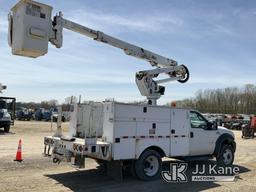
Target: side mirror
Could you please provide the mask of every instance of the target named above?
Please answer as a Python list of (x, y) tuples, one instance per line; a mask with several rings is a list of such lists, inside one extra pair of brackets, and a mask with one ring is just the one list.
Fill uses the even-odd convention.
[(217, 123), (216, 121), (209, 121), (207, 124), (207, 129), (210, 130), (217, 130), (217, 126), (218, 128)]

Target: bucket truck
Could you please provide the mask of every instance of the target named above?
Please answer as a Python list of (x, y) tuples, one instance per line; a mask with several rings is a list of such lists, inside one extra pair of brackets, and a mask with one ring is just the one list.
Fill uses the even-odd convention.
[[(65, 160), (84, 168), (85, 157), (95, 158), (99, 163), (105, 163), (110, 173), (121, 174), (124, 168), (130, 168), (140, 180), (153, 180), (161, 175), (162, 157), (171, 157), (179, 159), (216, 158), (218, 163), (228, 166), (233, 163), (236, 146), (232, 132), (208, 121), (196, 110), (157, 105), (157, 100), (165, 93), (165, 87), (160, 84), (171, 81), (187, 82), (189, 78), (189, 69), (184, 65), (178, 65), (177, 61), (157, 54), (138, 46), (134, 45), (101, 32), (79, 24), (64, 18), (61, 12), (52, 18), (52, 6), (29, 0), (21, 0), (11, 10), (9, 17), (9, 44), (14, 55), (26, 56), (34, 58), (45, 55), (48, 51), (48, 42), (61, 49), (63, 40), (63, 30), (67, 29), (102, 43), (121, 49), (126, 54), (149, 62), (153, 69), (136, 72), (135, 80), (141, 95), (147, 98), (148, 104), (129, 104), (112, 101), (81, 103), (75, 103), (71, 117), (69, 135), (63, 135), (59, 125), (57, 133), (53, 136), (44, 137), (45, 148), (44, 152), (45, 156), (51, 156), (55, 164)], [(167, 75), (165, 79), (155, 80), (161, 74)]]
[[(9, 132), (10, 128), (10, 126), (14, 124), (15, 112), (15, 103), (16, 99), (11, 97), (0, 97), (0, 128), (4, 128), (5, 133), (6, 132)], [(7, 89), (7, 86), (0, 83), (0, 92), (1, 94), (3, 90)]]

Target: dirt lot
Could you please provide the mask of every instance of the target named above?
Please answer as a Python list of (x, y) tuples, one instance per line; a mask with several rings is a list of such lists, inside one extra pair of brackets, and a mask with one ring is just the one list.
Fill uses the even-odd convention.
[[(62, 163), (58, 165), (54, 164), (47, 158), (42, 157), (43, 147), (43, 137), (47, 135), (52, 135), (53, 131), (49, 123), (43, 122), (17, 122), (15, 126), (11, 129), (11, 133), (6, 134), (0, 129), (0, 192), (13, 191), (105, 191), (140, 191), (144, 190), (151, 191), (244, 191), (256, 191), (256, 139), (241, 140), (241, 131), (235, 131), (237, 146), (237, 150), (235, 160), (235, 165), (239, 166), (240, 170), (240, 174), (235, 182), (192, 182), (181, 184), (166, 183), (161, 179), (151, 182), (145, 182), (139, 181), (127, 174), (122, 182), (118, 182), (108, 178), (103, 170), (98, 168), (97, 163), (93, 160), (87, 160), (85, 170), (77, 170), (66, 163)], [(23, 157), (24, 161), (20, 163), (13, 161), (16, 153), (18, 141), (21, 137), (22, 143)], [(66, 122), (63, 126), (67, 132), (68, 125)], [(166, 168), (168, 171), (168, 162), (165, 162)]]

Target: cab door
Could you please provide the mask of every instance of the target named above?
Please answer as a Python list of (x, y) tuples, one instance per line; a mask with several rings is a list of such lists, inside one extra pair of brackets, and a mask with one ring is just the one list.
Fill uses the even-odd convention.
[(216, 128), (212, 127), (210, 123), (199, 113), (195, 111), (190, 111), (190, 126), (189, 151), (190, 156), (205, 155), (209, 155), (213, 153), (215, 145), (216, 140), (218, 136)]

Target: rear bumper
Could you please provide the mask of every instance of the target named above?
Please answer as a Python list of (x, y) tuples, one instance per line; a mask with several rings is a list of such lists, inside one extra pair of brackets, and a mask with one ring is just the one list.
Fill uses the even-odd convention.
[(71, 161), (72, 157), (91, 157), (96, 159), (100, 159), (110, 161), (111, 159), (111, 144), (106, 142), (103, 142), (99, 140), (95, 140), (95, 142), (91, 142), (91, 144), (88, 140), (90, 139), (85, 140), (87, 139), (73, 138), (64, 138), (49, 136), (48, 136), (44, 138), (44, 144), (45, 146), (44, 151), (44, 155), (48, 157), (50, 157), (54, 159), (58, 159), (60, 163), (60, 161), (65, 160), (69, 162)]

